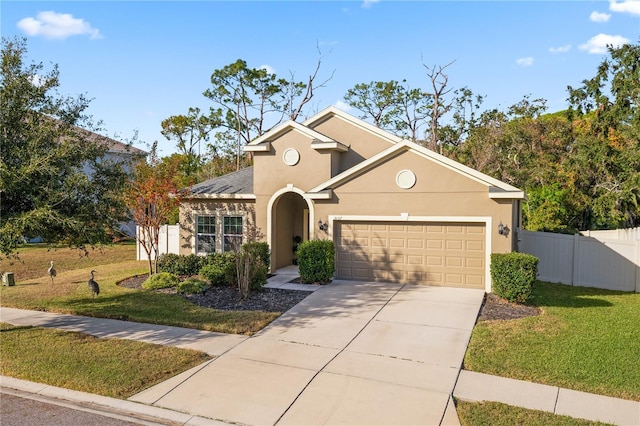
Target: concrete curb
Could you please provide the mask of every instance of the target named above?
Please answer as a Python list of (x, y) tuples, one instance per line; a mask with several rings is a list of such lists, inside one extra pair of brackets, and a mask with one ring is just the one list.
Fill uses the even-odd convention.
[(199, 426), (204, 425), (229, 425), (228, 423), (162, 408), (150, 406), (145, 404), (78, 391), (28, 381), (0, 375), (0, 387), (14, 390), (41, 397), (48, 402), (57, 405), (71, 405), (81, 409), (87, 409), (107, 416), (119, 418), (125, 417), (148, 422), (148, 424), (179, 425)]

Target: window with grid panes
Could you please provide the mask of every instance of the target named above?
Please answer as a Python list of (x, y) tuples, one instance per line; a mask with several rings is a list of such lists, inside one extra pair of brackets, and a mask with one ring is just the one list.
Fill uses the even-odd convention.
[(216, 250), (216, 216), (197, 216), (197, 253), (214, 253)]
[(243, 231), (243, 216), (223, 216), (223, 251), (228, 252), (238, 248), (242, 245)]

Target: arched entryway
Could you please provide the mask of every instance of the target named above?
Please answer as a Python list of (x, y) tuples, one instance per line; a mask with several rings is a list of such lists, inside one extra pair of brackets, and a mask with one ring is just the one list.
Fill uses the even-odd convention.
[(296, 244), (296, 236), (301, 241), (305, 241), (309, 239), (310, 224), (313, 216), (313, 207), (310, 201), (305, 199), (302, 195), (302, 191), (291, 189), (275, 195), (272, 199), (270, 220), (268, 224), (269, 228), (269, 242), (271, 249), (271, 265), (272, 271), (294, 264), (295, 260), (295, 253), (293, 249)]

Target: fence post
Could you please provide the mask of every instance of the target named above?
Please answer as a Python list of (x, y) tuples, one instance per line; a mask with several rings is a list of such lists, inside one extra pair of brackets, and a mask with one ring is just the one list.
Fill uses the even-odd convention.
[(580, 251), (580, 238), (581, 238), (580, 234), (574, 234), (573, 237), (572, 265), (571, 282), (571, 286), (576, 286), (576, 280), (578, 276), (578, 273), (580, 265), (580, 259), (579, 255)]
[(635, 270), (635, 292), (640, 293), (640, 239), (636, 239), (635, 242), (635, 251), (636, 255), (635, 262), (636, 267)]

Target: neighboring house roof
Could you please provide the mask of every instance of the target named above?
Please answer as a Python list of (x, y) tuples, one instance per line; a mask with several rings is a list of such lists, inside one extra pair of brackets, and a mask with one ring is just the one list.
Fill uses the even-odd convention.
[(110, 153), (120, 153), (136, 155), (146, 155), (147, 152), (128, 144), (123, 143), (113, 139), (93, 132), (76, 126), (74, 126), (78, 133), (89, 141), (105, 146)]
[(237, 171), (202, 182), (191, 187), (187, 198), (240, 198), (251, 199), (256, 197), (253, 194), (253, 167), (248, 167)]
[(396, 144), (374, 156), (337, 175), (332, 178), (308, 191), (310, 193), (319, 193), (328, 190), (365, 172), (392, 157), (401, 150), (410, 150), (430, 160), (487, 186), (489, 191), (490, 198), (501, 198), (520, 199), (525, 198), (524, 192), (517, 188), (480, 172), (412, 142), (404, 139), (402, 142)]

